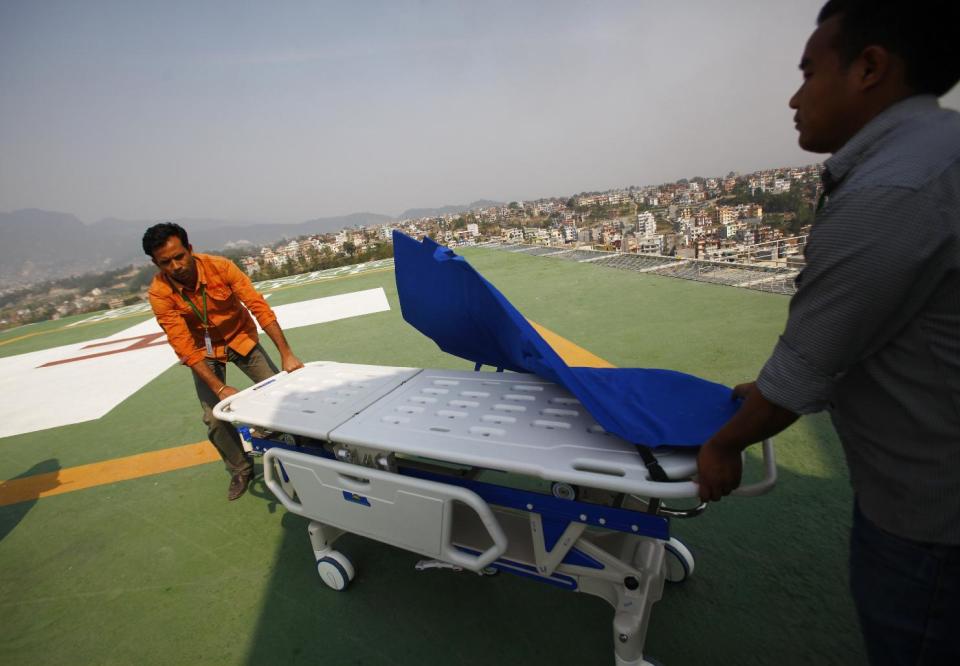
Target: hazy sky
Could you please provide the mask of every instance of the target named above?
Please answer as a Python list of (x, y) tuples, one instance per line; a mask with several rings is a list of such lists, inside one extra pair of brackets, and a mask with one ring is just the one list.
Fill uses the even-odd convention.
[[(508, 201), (549, 196), (820, 161), (797, 147), (787, 100), (801, 80), (796, 66), (822, 0), (558, 2), (181, 2), (0, 0), (0, 211), (34, 207), (74, 213), (89, 223), (105, 216), (142, 219), (208, 217), (287, 222), (360, 211), (396, 214), (408, 208), (467, 203), (480, 197)], [(960, 90), (954, 89), (941, 103), (960, 108)]]

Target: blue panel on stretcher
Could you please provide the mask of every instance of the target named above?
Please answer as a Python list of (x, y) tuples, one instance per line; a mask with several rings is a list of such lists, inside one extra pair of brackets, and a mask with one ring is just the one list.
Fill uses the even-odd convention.
[(480, 364), (533, 374), (562, 385), (571, 392), (606, 430), (632, 443), (650, 446), (700, 446), (732, 416), (740, 404), (732, 399), (731, 388), (671, 370), (569, 367), (503, 295), (460, 256), (427, 238), (420, 242), (394, 230), (395, 272), (403, 319), (436, 342), (443, 351)]

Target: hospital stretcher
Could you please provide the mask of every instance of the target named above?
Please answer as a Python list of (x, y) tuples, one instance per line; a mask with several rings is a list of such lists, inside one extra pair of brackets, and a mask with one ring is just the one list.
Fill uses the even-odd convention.
[[(688, 549), (669, 534), (669, 519), (697, 516), (704, 508), (696, 499), (696, 449), (657, 448), (654, 456), (670, 481), (656, 481), (635, 446), (606, 433), (564, 388), (527, 374), (422, 369), (315, 362), (294, 373), (281, 373), (222, 401), (214, 410), (215, 417), (235, 424), (255, 451), (263, 453), (264, 482), (288, 511), (310, 519), (308, 530), (319, 573), (326, 584), (340, 591), (355, 576), (351, 561), (332, 546), (347, 531), (423, 555), (416, 568), (444, 567), (489, 574), (504, 571), (604, 598), (614, 607), (613, 633), (616, 665), (644, 665), (643, 646), (652, 605), (661, 598), (665, 581), (681, 581), (693, 572), (694, 562)], [(764, 479), (734, 492), (740, 495), (758, 495), (769, 490), (777, 480), (771, 441), (763, 442)]]

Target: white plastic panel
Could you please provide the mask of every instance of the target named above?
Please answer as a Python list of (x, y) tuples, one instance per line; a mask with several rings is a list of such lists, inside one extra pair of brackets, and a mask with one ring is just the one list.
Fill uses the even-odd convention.
[(331, 430), (420, 372), (414, 368), (349, 364), (330, 362), (314, 362), (292, 373), (282, 372), (219, 403), (213, 411), (216, 418), (238, 424), (244, 424), (327, 441)]
[[(288, 510), (328, 525), (478, 571), (493, 561), (504, 552), (508, 544), (501, 527), (488, 504), (468, 489), (355, 465), (296, 451), (274, 448), (267, 451), (264, 460), (265, 483)], [(454, 502), (459, 502), (474, 512), (488, 534), (490, 546), (480, 555), (461, 553), (451, 543)], [(280, 461), (296, 493), (296, 499), (292, 498), (275, 477), (274, 460)]]
[[(458, 371), (425, 370), (330, 433), (331, 441), (388, 449), (404, 454), (516, 473), (614, 491), (649, 495), (655, 485), (658, 497), (688, 497), (696, 494), (696, 486), (691, 483), (676, 484), (652, 484), (645, 466), (635, 446), (605, 432), (574, 397), (563, 388), (528, 374)], [(686, 480), (696, 472), (696, 452), (688, 449), (657, 449), (656, 455), (670, 479)]]

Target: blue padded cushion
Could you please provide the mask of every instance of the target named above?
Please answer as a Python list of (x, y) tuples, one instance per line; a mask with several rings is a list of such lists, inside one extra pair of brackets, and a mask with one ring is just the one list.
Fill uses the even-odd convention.
[(519, 372), (529, 372), (566, 387), (604, 429), (630, 442), (653, 448), (660, 446), (700, 446), (726, 422), (739, 407), (730, 388), (683, 373), (662, 369), (569, 367), (509, 301), (461, 256), (427, 238), (420, 242), (394, 230), (395, 274), (403, 319), (436, 342), (443, 351), (477, 363)]

